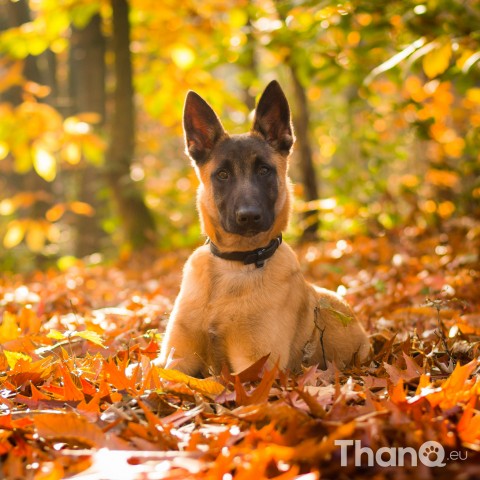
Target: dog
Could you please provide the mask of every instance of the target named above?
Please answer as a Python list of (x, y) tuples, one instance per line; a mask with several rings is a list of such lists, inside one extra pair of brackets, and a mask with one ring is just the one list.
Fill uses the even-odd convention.
[(341, 369), (355, 360), (362, 362), (369, 356), (370, 346), (366, 333), (348, 305), (335, 293), (306, 282), (294, 252), (281, 238), (288, 224), (291, 210), (292, 187), (288, 175), (288, 159), (294, 143), (289, 104), (278, 82), (272, 80), (263, 93), (257, 105), (251, 132), (229, 136), (209, 104), (193, 91), (189, 91), (186, 98), (183, 117), (186, 151), (192, 162), (200, 182), (197, 194), (197, 204), (203, 232), (209, 240), (192, 254), (184, 266), (183, 279), (163, 338), (158, 364), (168, 365), (192, 376), (206, 376), (219, 373), (226, 364), (232, 373), (241, 372), (263, 357), (268, 356), (267, 365), (294, 372), (301, 371), (302, 364), (327, 368), (327, 362), (335, 362)]

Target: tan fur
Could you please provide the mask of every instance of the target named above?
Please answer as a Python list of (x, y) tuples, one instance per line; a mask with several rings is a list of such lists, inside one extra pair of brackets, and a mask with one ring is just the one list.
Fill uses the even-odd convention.
[[(169, 320), (161, 350), (160, 363), (165, 364), (172, 348), (174, 349), (173, 357), (179, 361), (173, 367), (190, 374), (218, 372), (225, 363), (235, 372), (243, 370), (263, 356), (270, 353), (269, 362), (274, 365), (278, 360), (279, 368), (299, 371), (302, 361), (326, 367), (325, 361), (335, 361), (341, 368), (350, 363), (356, 355), (361, 362), (368, 356), (370, 346), (365, 332), (347, 304), (334, 293), (307, 283), (304, 279), (295, 254), (285, 242), (262, 268), (214, 257), (207, 245), (200, 247), (191, 255), (184, 268), (182, 285)], [(225, 232), (220, 226), (208, 181), (209, 175), (198, 175), (201, 181), (198, 197), (198, 206), (205, 233), (223, 250), (251, 249), (266, 245), (287, 226), (290, 210), (290, 186), (285, 172), (281, 186), (286, 196), (279, 196), (278, 215), (271, 231), (247, 238)], [(351, 319), (346, 327), (341, 321)], [(325, 350), (323, 354), (321, 336)]]
[[(265, 355), (270, 354), (269, 361), (272, 365), (278, 362), (280, 368), (298, 371), (305, 356), (308, 364), (319, 364), (322, 368), (326, 366), (323, 360), (334, 361), (341, 367), (347, 366), (357, 355), (359, 360), (365, 360), (370, 348), (365, 332), (344, 301), (332, 292), (321, 289), (305, 282), (295, 255), (289, 246), (284, 243), (262, 269), (258, 269), (253, 265), (244, 265), (214, 257), (206, 244), (194, 252), (185, 265), (183, 282), (169, 321), (162, 348), (160, 362), (165, 363), (171, 348), (175, 349), (173, 357), (180, 360), (174, 367), (192, 375), (200, 370), (206, 375), (210, 369), (217, 373), (226, 362), (234, 373), (241, 371)], [(348, 326), (344, 326), (335, 310), (353, 318)], [(320, 339), (322, 329), (325, 351), (323, 355)], [(314, 324), (316, 306), (318, 325)]]
[[(282, 243), (273, 256), (267, 260), (262, 268), (216, 257), (211, 253), (208, 244), (198, 248), (185, 263), (181, 288), (170, 317), (162, 345), (159, 361), (163, 366), (173, 352), (174, 367), (188, 374), (219, 372), (224, 364), (234, 372), (241, 371), (268, 353), (270, 366), (277, 363), (281, 369), (299, 371), (302, 364), (319, 364), (323, 369), (330, 360), (342, 368), (356, 359), (365, 361), (370, 351), (369, 341), (363, 328), (347, 304), (333, 292), (311, 285), (305, 281), (295, 254), (286, 243)], [(248, 237), (226, 232), (222, 227), (214, 200), (210, 177), (216, 166), (215, 157), (195, 168), (200, 181), (197, 201), (203, 232), (223, 251), (247, 251), (265, 246), (288, 226), (291, 202), (291, 185), (288, 176), (288, 162), (286, 157), (275, 153), (272, 158), (278, 173), (278, 196), (275, 206), (275, 220), (270, 230)]]

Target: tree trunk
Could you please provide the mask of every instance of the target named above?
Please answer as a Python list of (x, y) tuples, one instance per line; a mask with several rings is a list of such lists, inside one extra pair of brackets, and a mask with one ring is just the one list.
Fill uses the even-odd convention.
[[(299, 159), (302, 182), (304, 186), (305, 196), (305, 200), (310, 201), (319, 199), (319, 194), (317, 184), (317, 177), (313, 162), (312, 149), (309, 135), (310, 119), (308, 103), (304, 87), (301, 83), (294, 65), (289, 65), (293, 83), (297, 113), (293, 119), (296, 138), (296, 151)], [(306, 224), (301, 240), (313, 240), (317, 239), (317, 232), (319, 224), (318, 212), (315, 210), (304, 212), (304, 220)]]
[(142, 195), (130, 177), (130, 168), (134, 152), (134, 134), (135, 130), (132, 77), (132, 68), (130, 50), (130, 41), (129, 8), (126, 0), (112, 0), (113, 34), (114, 67), (115, 75), (114, 110), (111, 124), (112, 128), (106, 162), (106, 173), (123, 224), (126, 240), (136, 251), (155, 242), (155, 226), (152, 214), (145, 205)]
[(97, 112), (101, 118), (100, 123), (103, 124), (105, 119), (105, 62), (106, 42), (101, 30), (101, 16), (96, 13), (82, 30), (72, 26), (72, 32), (70, 42), (70, 69), (69, 84), (74, 107), (74, 113), (85, 112)]
[(252, 0), (248, 0), (246, 9), (248, 17), (244, 29), (246, 33), (246, 41), (241, 54), (236, 64), (241, 67), (240, 78), (240, 82), (243, 88), (243, 99), (250, 113), (255, 107), (255, 97), (251, 92), (252, 82), (259, 77), (258, 73), (258, 62), (256, 52), (256, 41), (253, 32), (252, 20), (250, 14), (252, 6), (251, 7)]
[[(310, 128), (310, 117), (307, 97), (298, 72), (292, 51), (285, 62), (290, 72), (294, 89), (295, 101), (297, 111), (293, 118), (296, 140), (296, 144), (295, 151), (299, 159), (301, 175), (301, 180), (304, 187), (304, 200), (309, 201), (317, 200), (319, 196), (317, 184), (317, 177), (313, 162), (312, 148), (309, 136)], [(304, 212), (304, 221), (306, 226), (303, 231), (302, 240), (307, 241), (317, 240), (317, 233), (320, 223), (317, 209)], [(293, 2), (288, 1), (274, 2), (275, 7), (280, 18), (285, 25), (288, 12), (293, 6)]]
[[(85, 28), (79, 29), (72, 27), (69, 66), (69, 95), (72, 107), (67, 114), (74, 115), (83, 112), (94, 112), (100, 116), (99, 125), (103, 125), (105, 120), (105, 74), (106, 68), (105, 64), (106, 42), (101, 30), (101, 18), (98, 14), (93, 16)], [(81, 215), (76, 216), (75, 221), (76, 238), (75, 247), (75, 256), (82, 257), (98, 251), (101, 245), (108, 242), (108, 237), (101, 225), (102, 219), (101, 211), (106, 211), (105, 201), (100, 200), (98, 193), (103, 185), (102, 178), (98, 176), (98, 168), (87, 162), (82, 162), (82, 167), (76, 170), (74, 179), (78, 186), (78, 200), (91, 204), (95, 211), (94, 217), (88, 217)]]

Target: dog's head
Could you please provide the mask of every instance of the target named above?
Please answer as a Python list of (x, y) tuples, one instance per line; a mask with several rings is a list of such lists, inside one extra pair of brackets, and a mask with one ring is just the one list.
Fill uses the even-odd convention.
[(294, 142), (294, 138), (288, 102), (278, 82), (272, 81), (266, 88), (257, 105), (252, 129), (249, 133), (238, 135), (228, 135), (214, 111), (199, 95), (191, 91), (187, 95), (184, 112), (184, 124), (186, 151), (193, 162), (200, 180), (197, 202), (204, 232), (221, 248), (229, 250), (246, 250), (264, 246), (287, 226), (290, 210), (290, 185), (287, 175), (289, 155)]

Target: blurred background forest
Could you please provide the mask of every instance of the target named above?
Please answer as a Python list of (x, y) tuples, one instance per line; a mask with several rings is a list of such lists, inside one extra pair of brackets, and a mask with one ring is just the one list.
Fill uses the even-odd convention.
[(184, 151), (181, 123), (184, 96), (190, 88), (201, 94), (220, 115), (227, 130), (236, 133), (248, 130), (255, 101), (269, 80), (279, 79), (291, 103), (297, 140), (291, 168), (296, 197), (291, 239), (333, 239), (360, 233), (374, 235), (408, 228), (413, 235), (429, 229), (443, 230), (458, 221), (468, 225), (469, 234), (479, 235), (480, 183), (480, 2), (473, 0), (352, 0), (348, 1), (270, 0), (63, 0), (0, 0), (0, 271), (23, 271), (55, 264), (64, 268), (78, 256), (92, 263), (151, 246), (168, 250), (201, 243), (194, 203), (196, 180)]

